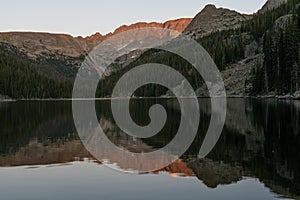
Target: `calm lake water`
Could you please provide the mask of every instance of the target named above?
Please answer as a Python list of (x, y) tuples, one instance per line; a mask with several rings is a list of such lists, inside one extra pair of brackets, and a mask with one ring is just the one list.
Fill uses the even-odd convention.
[[(25, 199), (31, 200), (38, 199), (126, 199), (131, 200), (150, 199), (271, 199), (300, 199), (300, 101), (295, 101), (240, 99), (228, 99), (227, 117), (224, 129), (218, 142), (211, 153), (204, 159), (198, 159), (197, 155), (210, 121), (209, 99), (198, 99), (201, 110), (201, 121), (197, 137), (191, 146), (181, 158), (169, 166), (151, 173), (141, 174), (129, 174), (111, 169), (97, 161), (93, 157), (83, 146), (76, 131), (72, 116), (72, 106), (71, 101), (32, 101), (0, 102), (0, 199), (10, 200)], [(130, 111), (133, 119), (140, 125), (145, 125), (149, 123), (148, 110), (150, 106), (156, 103), (163, 104), (167, 111), (168, 117), (166, 125), (158, 135), (145, 139), (133, 139), (121, 131), (116, 125), (113, 119), (110, 108), (110, 101), (97, 101), (96, 106), (99, 122), (107, 127), (107, 137), (117, 145), (134, 152), (149, 151), (161, 148), (170, 142), (176, 133), (181, 116), (177, 99), (150, 99), (131, 100)], [(120, 166), (127, 163), (116, 163)]]

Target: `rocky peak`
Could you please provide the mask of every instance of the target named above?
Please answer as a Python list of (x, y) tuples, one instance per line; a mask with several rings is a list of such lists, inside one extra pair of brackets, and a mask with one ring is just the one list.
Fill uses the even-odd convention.
[(90, 36), (88, 36), (84, 39), (89, 40), (101, 40), (105, 37), (103, 35), (98, 32), (96, 32), (96, 33)]
[(99, 44), (107, 38), (111, 36), (113, 34), (111, 33), (104, 35), (103, 35), (98, 32), (96, 32), (96, 33), (90, 36), (85, 37), (84, 40), (87, 44), (88, 48), (88, 51), (91, 50), (91, 49)]
[(215, 12), (217, 10), (216, 6), (212, 4), (207, 4), (209, 5), (206, 5), (202, 11), (203, 12)]
[(240, 14), (238, 12), (223, 8), (218, 8), (214, 5), (209, 4), (198, 14), (195, 17), (185, 30), (184, 33), (196, 39), (209, 34), (212, 32), (230, 29), (238, 28), (241, 24), (241, 22), (251, 18), (252, 16)]

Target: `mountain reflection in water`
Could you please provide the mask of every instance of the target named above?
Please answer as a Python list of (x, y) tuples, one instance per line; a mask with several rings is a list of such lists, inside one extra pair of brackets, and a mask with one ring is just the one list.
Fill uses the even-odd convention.
[[(224, 129), (218, 143), (206, 159), (198, 159), (197, 155), (210, 121), (210, 103), (208, 99), (198, 99), (201, 110), (201, 119), (198, 134), (192, 145), (182, 157), (170, 165), (151, 174), (169, 173), (173, 177), (196, 177), (204, 183), (208, 188), (216, 188), (220, 185), (226, 185), (235, 184), (247, 177), (256, 178), (273, 192), (281, 196), (300, 199), (300, 101), (282, 101), (267, 99), (263, 100), (247, 99), (228, 99), (227, 117)], [(20, 101), (16, 102), (0, 102), (0, 171), (14, 166), (36, 166), (69, 163), (88, 159), (101, 165), (83, 146), (75, 129), (72, 116), (72, 106), (70, 101)], [(140, 125), (145, 125), (149, 123), (148, 111), (150, 106), (156, 103), (160, 103), (167, 109), (168, 117), (166, 125), (158, 135), (145, 139), (135, 139), (121, 131), (116, 125), (113, 119), (110, 108), (110, 101), (97, 101), (96, 106), (99, 121), (107, 136), (114, 144), (134, 152), (151, 152), (164, 146), (170, 142), (176, 133), (180, 119), (180, 109), (176, 99), (140, 99), (131, 101), (130, 109), (133, 120)], [(126, 160), (113, 160), (114, 155), (110, 155), (110, 162), (115, 164), (121, 169), (129, 166), (132, 161)], [(146, 159), (142, 164), (147, 164)]]

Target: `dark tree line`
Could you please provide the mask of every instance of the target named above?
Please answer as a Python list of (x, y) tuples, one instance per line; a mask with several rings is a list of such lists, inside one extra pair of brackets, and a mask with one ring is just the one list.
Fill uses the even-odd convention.
[(62, 98), (71, 97), (72, 86), (72, 82), (59, 82), (39, 74), (29, 62), (3, 51), (0, 51), (0, 94), (9, 96), (9, 97), (17, 99), (24, 98)]
[(198, 42), (206, 49), (213, 59), (220, 70), (225, 70), (227, 65), (231, 64), (244, 58), (245, 56), (245, 47), (247, 43), (240, 32), (236, 30), (225, 30), (227, 31), (222, 31), (213, 33), (209, 35), (199, 39)]

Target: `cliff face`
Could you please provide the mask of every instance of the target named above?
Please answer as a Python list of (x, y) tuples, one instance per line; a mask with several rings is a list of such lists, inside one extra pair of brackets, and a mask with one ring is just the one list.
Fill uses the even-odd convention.
[(221, 8), (217, 8), (213, 5), (207, 5), (200, 13), (195, 16), (195, 17), (187, 27), (184, 32), (188, 35), (192, 36), (194, 38), (199, 38), (206, 35), (210, 34), (212, 32), (230, 29), (238, 28), (241, 24), (241, 22), (251, 18), (251, 16), (238, 13), (238, 12), (227, 9)]
[(191, 18), (180, 18), (182, 19), (170, 20), (163, 23), (151, 22), (152, 23), (141, 22), (130, 25), (129, 26), (125, 25), (122, 26), (116, 29), (113, 33), (114, 34), (116, 34), (125, 31), (135, 29), (137, 29), (149, 27), (164, 28), (174, 30), (178, 32), (183, 32), (184, 30), (189, 24), (192, 20)]
[(102, 35), (98, 33), (85, 38), (81, 37), (73, 37), (69, 35), (63, 34), (38, 33), (32, 32), (16, 32), (0, 33), (0, 42), (7, 43), (14, 46), (23, 53), (27, 54), (30, 58), (45, 57), (56, 57), (61, 55), (71, 57), (78, 57), (87, 53), (93, 48), (107, 38), (112, 36), (118, 33), (129, 30), (148, 27), (165, 28), (171, 29), (180, 32), (182, 32), (191, 21), (193, 19), (186, 18), (182, 18), (184, 19), (171, 20), (164, 23), (158, 23), (154, 22), (150, 23), (141, 22), (127, 26), (125, 25), (120, 27), (113, 32), (106, 35)]

